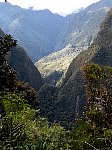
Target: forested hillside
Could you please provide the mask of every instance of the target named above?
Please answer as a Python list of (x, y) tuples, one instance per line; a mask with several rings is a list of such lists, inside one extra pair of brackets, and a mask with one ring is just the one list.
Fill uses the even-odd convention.
[[(39, 71), (38, 70), (34, 65), (30, 58), (29, 57), (26, 53), (24, 49), (21, 47), (16, 45), (13, 49), (15, 50), (9, 52), (7, 56), (8, 61), (11, 66), (15, 71), (16, 69), (17, 75), (20, 81), (27, 82), (34, 88), (36, 89), (34, 90), (39, 90), (39, 89), (44, 83), (44, 82), (41, 76)], [(1, 29), (0, 30), (0, 37), (4, 37), (4, 35), (5, 35)]]
[[(75, 118), (81, 116), (83, 112), (85, 103), (86, 103), (85, 89), (85, 85), (86, 83), (84, 80), (83, 68), (86, 63), (91, 62), (98, 63), (99, 65), (108, 66), (106, 65), (111, 66), (112, 64), (112, 52), (111, 54), (112, 46), (112, 8), (103, 22), (100, 28), (100, 30), (92, 45), (89, 47), (87, 51), (84, 51), (77, 56), (72, 62), (70, 65), (65, 77), (62, 82), (62, 86), (60, 87), (57, 100), (51, 107), (53, 107), (54, 114), (53, 116), (53, 120), (55, 120), (67, 125), (67, 124), (71, 123), (74, 119)], [(51, 100), (48, 97), (47, 101)], [(51, 117), (52, 119), (52, 114)]]
[[(1, 30), (0, 47), (0, 150), (13, 150), (17, 149), (28, 150), (97, 150), (112, 150), (112, 69), (111, 64), (112, 52), (111, 54), (112, 46), (112, 9), (111, 9), (101, 26), (100, 30), (96, 38), (93, 43), (88, 50), (78, 55), (73, 61), (70, 66), (68, 70), (62, 86), (60, 89), (50, 86), (46, 84), (39, 89), (38, 99), (35, 91), (28, 84), (18, 81), (17, 74), (11, 67), (8, 63), (7, 58), (9, 56), (9, 52), (13, 54), (14, 51), (16, 51), (17, 41), (12, 38), (11, 35), (5, 35)], [(86, 100), (85, 109), (83, 104), (84, 104)], [(80, 115), (83, 109), (83, 115)], [(59, 125), (62, 124), (65, 128)], [(44, 115), (47, 119), (43, 118)], [(85, 101), (84, 100), (84, 94), (85, 96)], [(74, 68), (77, 67), (77, 70)], [(85, 82), (83, 87), (84, 80)], [(101, 66), (97, 65), (100, 64)], [(86, 94), (82, 93), (85, 92)]]

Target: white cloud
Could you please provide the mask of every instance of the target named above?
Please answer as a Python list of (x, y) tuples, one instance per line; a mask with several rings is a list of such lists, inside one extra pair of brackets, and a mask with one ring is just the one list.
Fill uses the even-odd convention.
[[(33, 6), (35, 10), (36, 9), (48, 9), (55, 13), (66, 14), (70, 13), (81, 7), (86, 7), (91, 4), (96, 2), (100, 0), (6, 0), (9, 2), (13, 4), (14, 4), (18, 5), (24, 8), (27, 8)], [(4, 1), (2, 0), (0, 0), (0, 1)]]

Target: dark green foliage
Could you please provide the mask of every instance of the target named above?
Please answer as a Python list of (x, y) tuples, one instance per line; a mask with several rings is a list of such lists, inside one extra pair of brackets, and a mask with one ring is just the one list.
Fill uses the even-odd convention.
[(5, 118), (4, 120), (3, 118), (2, 124), (2, 128), (0, 130), (0, 135), (1, 133), (0, 137), (1, 136), (0, 140), (2, 143), (2, 145), (1, 146), (6, 149), (19, 149), (22, 145), (22, 144), (26, 138), (26, 136), (24, 132), (23, 127), (22, 125), (16, 124), (13, 123), (11, 118), (9, 119), (10, 118)]
[[(4, 117), (2, 117), (0, 131), (1, 136), (0, 141), (2, 141), (2, 146), (6, 148), (7, 149), (19, 149), (20, 147), (24, 147), (25, 143), (27, 143), (27, 138), (28, 140), (25, 130), (26, 124), (28, 120), (33, 117), (33, 111), (30, 111), (30, 106), (26, 103), (28, 102), (15, 94), (11, 93), (7, 93), (7, 94), (1, 97), (0, 96), (0, 100), (2, 103), (3, 108), (4, 106), (5, 113), (6, 113)], [(28, 111), (30, 112), (27, 112)]]
[(110, 67), (102, 67), (102, 68), (96, 64), (92, 64), (94, 65), (86, 65), (84, 69), (86, 81), (87, 81), (87, 88), (86, 86), (88, 101), (88, 107), (85, 109), (87, 110), (86, 117), (88, 117), (88, 120), (92, 120), (93, 125), (95, 124), (96, 127), (104, 128), (108, 128), (111, 126), (112, 122), (112, 68)]
[(46, 119), (50, 122), (48, 123), (54, 123), (55, 121), (56, 120), (57, 120), (55, 113), (55, 107), (57, 102), (56, 99), (57, 101), (58, 92), (58, 88), (52, 86), (47, 84), (45, 84), (38, 92), (38, 107), (40, 110), (40, 115), (46, 118), (48, 118)]
[(55, 149), (57, 150), (62, 148), (67, 149), (69, 146), (68, 142), (67, 144), (68, 136), (67, 138), (67, 133), (61, 126), (57, 125), (54, 124), (53, 126), (49, 127), (47, 122), (45, 119), (41, 118), (35, 118), (35, 115), (36, 111), (32, 109), (30, 109), (30, 105), (27, 104), (26, 100), (23, 99), (15, 94), (11, 93), (8, 93), (8, 94), (2, 97), (1, 98), (4, 108), (6, 112), (6, 117), (5, 115), (2, 119), (2, 122), (0, 130), (0, 135), (1, 146), (4, 147), (9, 147), (13, 149), (20, 149), (18, 148), (24, 149), (28, 149), (26, 148), (37, 150), (35, 149), (46, 150), (52, 149), (51, 150)]
[[(5, 75), (3, 71), (1, 77), (0, 75), (0, 79), (7, 79), (7, 82), (1, 83), (1, 87), (0, 92), (2, 92), (0, 96), (0, 149), (7, 149), (11, 150), (20, 149), (24, 150), (28, 149), (37, 150), (35, 149), (45, 150), (62, 149), (62, 148), (66, 149), (70, 146), (67, 143), (66, 132), (62, 127), (58, 125), (54, 125), (49, 127), (48, 122), (44, 119), (38, 116), (37, 115), (38, 111), (30, 108), (32, 107), (36, 107), (36, 92), (26, 83), (21, 83), (16, 79), (16, 75), (12, 71), (11, 77), (10, 79), (7, 74)], [(10, 49), (14, 45), (11, 45), (12, 40), (11, 36), (6, 37), (2, 38), (3, 42), (1, 45), (2, 48), (1, 53), (1, 65), (3, 68), (3, 64), (7, 64), (6, 58), (6, 54)], [(6, 65), (7, 72), (11, 74), (11, 70), (13, 71), (10, 67)], [(10, 43), (9, 45), (6, 43)], [(12, 77), (13, 75), (14, 77), (13, 79)], [(35, 116), (37, 116), (37, 117), (36, 119)], [(3, 56), (2, 54), (3, 51)], [(9, 84), (6, 83), (8, 82)]]
[(70, 146), (71, 144), (71, 149), (82, 150), (111, 150), (112, 146), (112, 90), (112, 67), (100, 67), (99, 65), (95, 64), (87, 64), (84, 68), (84, 74), (86, 81), (86, 85), (87, 103), (85, 109), (84, 114), (82, 119), (77, 119), (72, 130), (71, 135), (71, 141)]
[(4, 91), (5, 90), (13, 90), (14, 86), (15, 88), (15, 83), (16, 77), (15, 73), (10, 67), (7, 62), (6, 57), (7, 52), (9, 52), (15, 45), (16, 47), (16, 41), (12, 39), (13, 38), (9, 35), (4, 36), (6, 37), (1, 37), (0, 40), (0, 92)]
[(16, 82), (16, 89), (15, 90), (16, 94), (22, 95), (21, 96), (23, 99), (27, 100), (28, 104), (30, 105), (34, 108), (36, 108), (38, 103), (37, 97), (37, 93), (36, 92), (28, 83), (20, 82)]
[(3, 64), (1, 63), (6, 62), (6, 57), (5, 57), (8, 51), (10, 51), (12, 47), (13, 48), (15, 45), (16, 47), (16, 40), (13, 40), (11, 36), (12, 35), (5, 35), (5, 37), (1, 37), (0, 40), (0, 56), (1, 60), (0, 58), (0, 64)]
[(85, 108), (85, 113), (84, 117), (87, 123), (90, 127), (89, 130), (90, 135), (91, 133), (91, 138), (89, 139), (88, 146), (98, 149), (102, 150), (106, 150), (111, 149), (112, 137), (112, 68), (110, 67), (101, 67), (96, 64), (89, 64), (84, 67), (84, 68), (86, 83), (87, 83), (86, 88), (87, 98), (88, 96), (87, 104)]
[[(33, 88), (31, 88), (28, 84), (22, 83), (19, 82), (16, 77), (16, 73), (10, 66), (7, 62), (6, 55), (7, 57), (7, 55), (11, 50), (13, 51), (15, 50), (14, 46), (15, 47), (17, 42), (16, 41), (12, 39), (11, 35), (6, 35), (3, 37), (1, 37), (0, 42), (0, 95), (4, 95), (6, 91), (7, 93), (8, 91), (15, 92), (17, 93), (15, 94), (21, 95), (22, 98), (27, 100), (27, 101), (31, 106), (36, 108), (37, 104), (36, 92), (35, 92)], [(0, 110), (3, 114), (5, 113), (0, 100), (0, 104), (1, 110)]]

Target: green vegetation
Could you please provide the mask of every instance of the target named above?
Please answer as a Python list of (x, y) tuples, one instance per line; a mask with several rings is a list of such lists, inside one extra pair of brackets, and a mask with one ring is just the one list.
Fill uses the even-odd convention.
[(61, 124), (67, 125), (74, 121), (75, 118), (82, 116), (84, 110), (83, 110), (86, 103), (86, 98), (85, 87), (86, 81), (85, 83), (83, 72), (83, 68), (86, 63), (95, 63), (101, 66), (112, 66), (112, 21), (112, 9), (111, 9), (102, 24), (98, 34), (94, 40), (94, 41), (88, 49), (88, 50), (81, 52), (71, 63), (68, 69), (64, 79), (63, 78), (62, 84), (59, 90), (57, 101), (53, 108), (55, 115), (57, 121), (61, 122)]
[(11, 92), (15, 86), (15, 81), (16, 77), (14, 72), (7, 63), (6, 58), (6, 56), (7, 52), (11, 50), (11, 47), (12, 49), (15, 45), (16, 47), (16, 41), (12, 39), (13, 38), (9, 35), (6, 35), (3, 39), (1, 36), (0, 41), (0, 92), (4, 91), (6, 89), (10, 90)]
[[(58, 124), (49, 124), (47, 120), (39, 116), (39, 112), (37, 108), (37, 99), (35, 91), (27, 84), (21, 83), (17, 80), (15, 72), (11, 69), (6, 60), (6, 53), (12, 48), (16, 45), (16, 41), (12, 39), (11, 35), (7, 35), (3, 38), (1, 38), (0, 47), (1, 49), (0, 54), (1, 62), (0, 66), (2, 69), (2, 73), (0, 77), (0, 83), (1, 87), (0, 92), (1, 92), (0, 99), (0, 149), (3, 150), (64, 150), (73, 150), (71, 149), (80, 150), (95, 150), (93, 149), (102, 150), (106, 150), (111, 149), (112, 137), (112, 124), (111, 126), (112, 110), (111, 108), (112, 104), (112, 96), (111, 92), (112, 79), (111, 81), (112, 75), (112, 67), (101, 67), (95, 64), (87, 65), (84, 68), (84, 76), (86, 80), (87, 85), (86, 86), (86, 92), (88, 96), (87, 105), (85, 109), (84, 115), (82, 119), (77, 119), (72, 127), (72, 129), (70, 130), (65, 129)], [(4, 67), (7, 72), (7, 77), (5, 74)], [(8, 82), (1, 82), (5, 79)], [(49, 89), (48, 95), (51, 95)], [(53, 92), (56, 94), (55, 90), (51, 92)], [(54, 101), (54, 99), (51, 100)]]
[[(15, 72), (13, 71), (7, 63), (6, 56), (7, 52), (9, 51), (16, 46), (16, 41), (12, 39), (11, 35), (7, 35), (3, 38), (1, 38), (0, 47), (1, 48), (0, 55), (0, 59), (1, 63), (0, 64), (1, 70), (0, 83), (1, 87), (0, 92), (1, 93), (0, 100), (0, 143), (1, 149), (35, 149), (55, 149), (53, 148), (58, 149), (58, 147), (66, 146), (67, 145), (66, 138), (61, 138), (66, 135), (63, 128), (58, 125), (55, 125), (50, 127), (45, 119), (39, 117), (38, 112), (38, 110), (35, 110), (37, 99), (36, 93), (28, 84), (22, 83), (21, 83), (17, 80)], [(6, 73), (5, 75), (6, 71), (7, 69), (7, 75)], [(1, 82), (5, 80), (6, 82)]]

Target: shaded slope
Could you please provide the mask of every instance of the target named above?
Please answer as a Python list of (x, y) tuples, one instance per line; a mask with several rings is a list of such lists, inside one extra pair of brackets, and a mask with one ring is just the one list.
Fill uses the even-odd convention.
[[(9, 63), (14, 70), (16, 70), (18, 79), (21, 81), (28, 82), (31, 86), (37, 90), (39, 90), (39, 89), (43, 84), (43, 80), (39, 72), (32, 62), (30, 58), (28, 56), (23, 48), (19, 46), (16, 46), (8, 55), (8, 59)], [(0, 36), (2, 37), (4, 36), (4, 32), (0, 29)]]
[(22, 47), (18, 46), (13, 50), (12, 51), (9, 56), (9, 63), (14, 70), (16, 70), (18, 79), (21, 81), (27, 82), (34, 88), (36, 89), (34, 90), (39, 90), (39, 89), (43, 84), (43, 80), (40, 73), (34, 65), (30, 58), (29, 57), (26, 53), (24, 49)]

